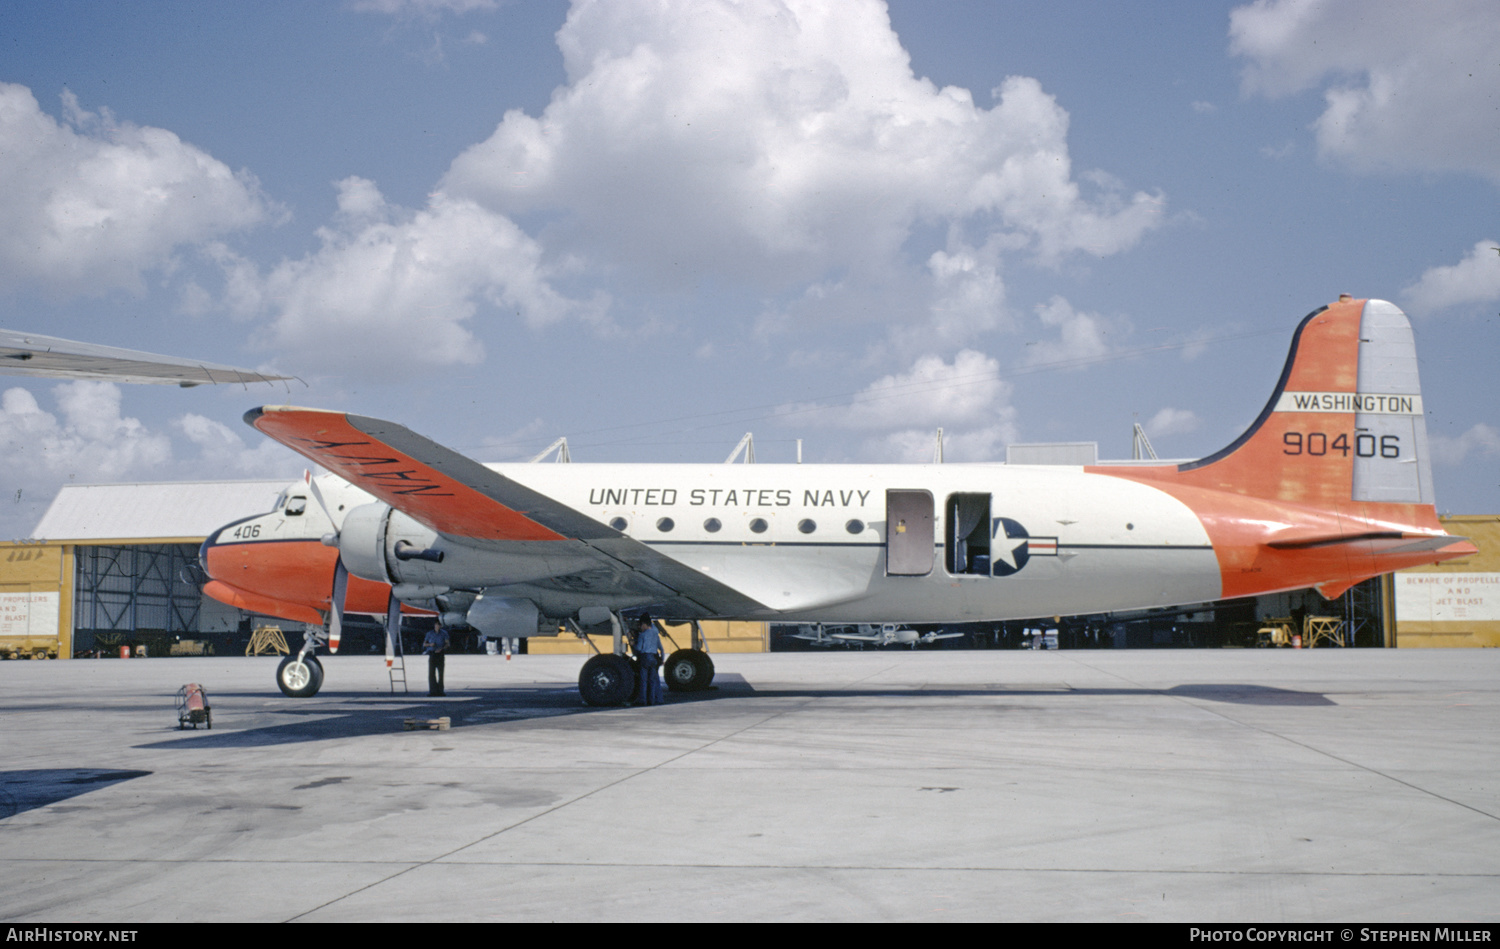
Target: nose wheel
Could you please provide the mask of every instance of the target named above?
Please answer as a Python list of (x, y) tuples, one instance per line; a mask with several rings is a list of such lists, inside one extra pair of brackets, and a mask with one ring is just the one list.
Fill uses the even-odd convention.
[(277, 683), (281, 691), (287, 696), (301, 698), (314, 696), (321, 687), (323, 680), (323, 670), (317, 658), (310, 654), (304, 657), (290, 656), (282, 660), (277, 671)]

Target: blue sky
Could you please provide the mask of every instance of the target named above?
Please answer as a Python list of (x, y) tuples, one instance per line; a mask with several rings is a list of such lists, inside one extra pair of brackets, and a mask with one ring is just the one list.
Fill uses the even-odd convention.
[(999, 460), (1010, 441), (1097, 440), (1104, 458), (1128, 455), (1131, 422), (1141, 421), (1164, 457), (1200, 457), (1233, 440), (1269, 396), (1297, 320), (1342, 292), (1397, 301), (1416, 325), (1440, 511), (1500, 511), (1500, 404), (1495, 379), (1500, 291), (1500, 20), (1484, 0), (1109, 4), (1090, 3), (490, 2), (483, 0), (374, 0), (352, 3), (49, 3), (0, 6), (0, 326), (298, 374), (292, 389), (191, 389), (0, 379), (1, 537), (26, 536), (61, 483), (298, 475), (301, 461), (242, 425), (240, 415), (255, 404), (290, 402), (392, 418), (486, 462), (525, 458), (566, 434), (576, 461), (719, 461), (751, 429), (760, 462), (791, 461), (800, 437), (807, 461), (923, 461), (942, 425), (948, 460)]

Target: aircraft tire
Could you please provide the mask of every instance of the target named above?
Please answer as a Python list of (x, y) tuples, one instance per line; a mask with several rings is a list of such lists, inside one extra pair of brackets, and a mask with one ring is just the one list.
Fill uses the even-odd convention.
[(635, 688), (634, 668), (627, 657), (611, 654), (602, 654), (591, 657), (584, 665), (579, 676), (579, 689), (585, 705), (599, 707), (626, 705), (630, 701)]
[(710, 656), (698, 649), (680, 649), (669, 655), (665, 665), (665, 676), (667, 687), (676, 692), (694, 692), (708, 689), (714, 676), (714, 666)]
[(282, 660), (277, 671), (277, 684), (285, 696), (299, 698), (310, 697), (318, 693), (323, 681), (323, 671), (320, 663), (313, 655), (301, 660), (294, 656), (289, 656)]

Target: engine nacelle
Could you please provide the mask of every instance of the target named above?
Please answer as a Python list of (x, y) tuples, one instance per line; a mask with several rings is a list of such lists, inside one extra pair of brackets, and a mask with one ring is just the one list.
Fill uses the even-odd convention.
[(436, 533), (386, 504), (377, 502), (355, 507), (347, 513), (338, 536), (338, 547), (346, 569), (352, 574), (363, 579), (393, 584), (442, 584), (441, 578), (434, 575), (434, 569), (445, 560)]
[(526, 599), (497, 597), (488, 595), (480, 595), (469, 608), (466, 617), (467, 624), (476, 629), (489, 638), (524, 638), (538, 635), (541, 616), (536, 604)]

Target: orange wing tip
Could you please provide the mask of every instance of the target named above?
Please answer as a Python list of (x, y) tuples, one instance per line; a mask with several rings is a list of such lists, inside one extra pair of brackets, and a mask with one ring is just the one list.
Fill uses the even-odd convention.
[(285, 405), (268, 405), (250, 409), (244, 414), (243, 419), (248, 425), (255, 427), (258, 420), (267, 414), (296, 413), (316, 413), (332, 415), (344, 415), (341, 411)]

